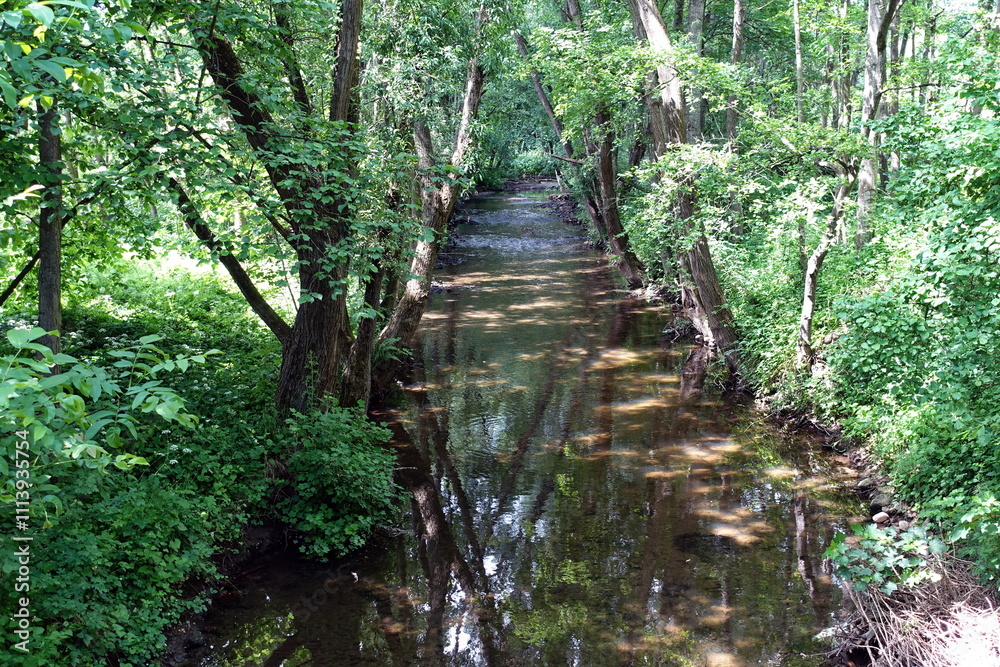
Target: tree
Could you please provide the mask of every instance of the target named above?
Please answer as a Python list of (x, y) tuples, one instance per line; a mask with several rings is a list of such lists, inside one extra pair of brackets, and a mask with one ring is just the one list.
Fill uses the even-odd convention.
[[(632, 76), (622, 85), (622, 66), (632, 69), (629, 53), (610, 31), (602, 28), (589, 31), (577, 1), (571, 0), (566, 5), (567, 26), (557, 30), (540, 30), (536, 33), (538, 49), (532, 60), (534, 71), (541, 74), (551, 87), (560, 126), (554, 128), (560, 137), (568, 162), (574, 167), (581, 198), (598, 238), (607, 249), (630, 287), (636, 289), (646, 283), (644, 268), (632, 249), (621, 219), (619, 207), (617, 152), (618, 131), (624, 124), (620, 115), (634, 116), (635, 99), (631, 94)], [(548, 104), (544, 89), (539, 99), (542, 105)]]
[[(740, 359), (736, 334), (731, 313), (726, 303), (704, 231), (688, 223), (685, 236), (679, 243), (684, 248), (679, 257), (682, 274), (682, 296), (684, 305), (695, 326), (708, 345), (717, 347), (725, 360), (730, 372), (735, 374), (740, 372)], [(659, 127), (662, 140), (653, 144), (657, 157), (664, 158), (670, 144), (684, 143), (686, 126), (685, 108), (676, 71), (670, 60), (671, 44), (666, 28), (655, 4), (649, 0), (630, 0), (629, 4), (636, 30), (636, 37), (647, 42), (660, 61), (655, 74), (659, 99), (648, 105), (652, 126)], [(692, 220), (696, 204), (693, 181), (678, 193), (678, 217), (682, 222)]]
[[(133, 37), (133, 27), (116, 21), (117, 5), (111, 5), (103, 14), (94, 10), (95, 2), (67, 2), (53, 4), (16, 2), (2, 14), (4, 67), (0, 72), (0, 88), (5, 106), (0, 108), (0, 122), (9, 135), (0, 145), (1, 161), (7, 165), (10, 173), (6, 185), (24, 192), (3, 192), (6, 198), (0, 212), (15, 217), (23, 212), (27, 201), (41, 191), (37, 222), (37, 250), (6, 289), (0, 303), (6, 301), (34, 266), (38, 266), (38, 325), (49, 333), (39, 341), (58, 355), (60, 349), (59, 332), (62, 328), (62, 263), (63, 227), (68, 219), (63, 189), (65, 180), (60, 112), (65, 111), (68, 117), (78, 109), (101, 104), (104, 96), (102, 71), (118, 59), (112, 50)], [(27, 235), (14, 227), (7, 238), (18, 248), (26, 239)], [(36, 160), (31, 160), (26, 149), (29, 134), (34, 136), (37, 146)], [(81, 205), (90, 199), (82, 196)]]
[(869, 238), (868, 221), (871, 215), (876, 186), (876, 168), (879, 140), (878, 133), (871, 131), (870, 123), (879, 116), (886, 76), (886, 53), (888, 36), (902, 0), (869, 0), (866, 39), (866, 49), (862, 111), (862, 133), (871, 145), (871, 151), (862, 159), (858, 181), (858, 194), (857, 229), (854, 242), (860, 247), (865, 244)]

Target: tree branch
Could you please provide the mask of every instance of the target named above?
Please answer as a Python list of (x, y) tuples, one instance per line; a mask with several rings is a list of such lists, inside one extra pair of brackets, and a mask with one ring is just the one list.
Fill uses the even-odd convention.
[(243, 296), (254, 311), (283, 345), (291, 333), (291, 328), (271, 306), (261, 294), (238, 260), (228, 247), (217, 239), (205, 223), (196, 206), (188, 196), (182, 185), (174, 177), (168, 177), (168, 183), (176, 196), (176, 202), (186, 224), (209, 250), (218, 255), (219, 260), (227, 270)]

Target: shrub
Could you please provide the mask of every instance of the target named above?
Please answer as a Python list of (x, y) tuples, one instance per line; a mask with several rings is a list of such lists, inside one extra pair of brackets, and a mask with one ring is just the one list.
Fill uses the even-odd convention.
[(394, 513), (394, 501), (399, 495), (392, 481), (394, 456), (378, 445), (390, 437), (389, 431), (368, 421), (362, 411), (334, 406), (324, 410), (314, 410), (307, 415), (297, 414), (287, 421), (287, 430), (282, 434), (281, 449), (289, 452), (286, 460), (291, 479), (287, 496), (278, 505), (282, 519), (299, 533), (297, 539), (305, 553), (322, 558), (332, 554), (341, 554), (361, 546), (375, 527), (388, 521)]

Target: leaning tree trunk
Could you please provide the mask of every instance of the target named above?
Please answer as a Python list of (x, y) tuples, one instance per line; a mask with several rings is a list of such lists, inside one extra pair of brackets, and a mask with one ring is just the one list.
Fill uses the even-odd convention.
[[(531, 69), (530, 74), (536, 95), (552, 126), (557, 138), (563, 149), (566, 158), (572, 160), (574, 156), (574, 151), (571, 143), (565, 138), (563, 125), (556, 114), (537, 70)], [(513, 34), (519, 53), (526, 63), (530, 58), (526, 42), (521, 34), (515, 30)]]
[[(339, 395), (340, 405), (348, 407), (359, 405), (366, 410), (371, 396), (372, 378), (372, 360), (375, 350), (375, 339), (377, 331), (375, 316), (363, 316), (360, 320), (354, 342), (347, 357), (344, 367)], [(378, 308), (385, 271), (378, 269), (368, 279), (365, 284), (364, 302), (367, 309), (373, 314)]]
[(626, 232), (621, 222), (620, 213), (617, 201), (617, 176), (614, 159), (614, 139), (610, 125), (610, 116), (602, 109), (597, 112), (595, 120), (603, 135), (598, 146), (598, 178), (600, 185), (602, 215), (608, 235), (607, 241), (616, 259), (616, 263), (631, 289), (641, 288), (645, 282), (642, 264), (631, 250)]
[(62, 162), (61, 143), (57, 125), (57, 109), (54, 104), (47, 111), (40, 108), (39, 125), (40, 133), (39, 160), (44, 172), (45, 189), (39, 214), (38, 289), (38, 324), (42, 329), (55, 333), (41, 337), (38, 342), (48, 347), (55, 353), (59, 353), (61, 348), (59, 335), (62, 327), (61, 289), (62, 208)]
[(837, 188), (834, 199), (834, 205), (824, 235), (806, 263), (804, 281), (803, 300), (799, 323), (797, 345), (797, 363), (803, 367), (810, 367), (814, 360), (814, 352), (812, 346), (812, 326), (819, 273), (828, 251), (836, 241), (844, 206), (856, 180), (851, 166), (847, 165), (842, 173), (843, 181)]
[[(695, 54), (701, 57), (703, 50), (703, 39), (706, 4), (705, 0), (690, 0), (689, 4), (688, 23), (687, 27), (688, 39)], [(701, 90), (692, 87), (689, 109), (687, 116), (687, 137), (689, 142), (696, 143), (702, 141), (702, 108), (704, 104)]]
[[(685, 300), (690, 306), (689, 312), (695, 325), (708, 344), (716, 346), (724, 358), (732, 374), (740, 373), (740, 360), (732, 315), (726, 303), (703, 229), (694, 222), (695, 204), (693, 182), (679, 197), (678, 210), (686, 228), (685, 236), (690, 246), (680, 257), (681, 270), (687, 275), (682, 280)], [(686, 126), (684, 105), (675, 69), (667, 59), (656, 70), (659, 85), (659, 103), (649, 107), (651, 111), (661, 115), (658, 121), (664, 129), (670, 144), (684, 143)], [(651, 0), (628, 0), (638, 38), (647, 40), (651, 48), (662, 54), (670, 53), (671, 43), (655, 2)], [(658, 147), (658, 156), (663, 155), (667, 147)]]
[[(621, 223), (617, 203), (617, 176), (613, 163), (613, 152), (604, 153), (604, 141), (596, 149), (598, 165), (597, 175), (584, 184), (583, 203), (600, 242), (608, 244), (618, 266), (630, 287), (637, 288), (645, 284), (642, 264), (631, 250), (626, 233)], [(565, 137), (562, 125), (555, 113), (538, 73), (532, 69), (531, 75), (539, 101), (549, 118), (557, 137), (562, 145), (566, 160), (578, 174), (583, 162), (575, 159), (573, 146)], [(521, 34), (515, 33), (514, 37), (522, 57), (528, 60), (527, 46)], [(567, 4), (569, 16), (579, 16), (579, 7), (574, 0)], [(606, 118), (595, 118), (595, 125), (599, 127), (606, 122)], [(583, 29), (581, 20), (577, 29)], [(587, 151), (591, 157), (594, 151)], [(613, 148), (613, 143), (607, 146)]]
[[(421, 220), (425, 233), (416, 243), (410, 265), (410, 277), (388, 321), (378, 337), (377, 346), (385, 345), (393, 341), (405, 346), (411, 344), (430, 295), (430, 285), (441, 239), (454, 209), (458, 193), (458, 184), (451, 180), (437, 187), (432, 180), (431, 170), (436, 161), (429, 128), (422, 120), (414, 123), (414, 138), (420, 172), (421, 194)], [(460, 166), (472, 144), (471, 126), (478, 113), (484, 82), (483, 71), (475, 58), (469, 63), (467, 82), (460, 123), (450, 163), (454, 167)], [(393, 371), (388, 365), (377, 371), (383, 379)]]
[(793, 20), (795, 52), (796, 74), (796, 110), (797, 120), (799, 124), (805, 123), (804, 104), (804, 74), (803, 53), (801, 35), (801, 26), (799, 6), (799, 0), (793, 0)]
[[(744, 0), (734, 0), (733, 17), (733, 35), (731, 53), (731, 63), (734, 67), (739, 65), (742, 61), (744, 14)], [(735, 146), (738, 118), (735, 96), (730, 96), (727, 101), (726, 118), (726, 131), (727, 139), (731, 146)]]
[[(842, 27), (838, 36), (836, 73), (833, 80), (835, 109), (834, 117), (836, 118), (835, 129), (846, 129), (850, 127), (853, 113), (852, 100), (852, 85), (850, 44), (844, 29)], [(838, 6), (838, 13), (841, 26), (846, 26), (851, 0), (841, 0)]]

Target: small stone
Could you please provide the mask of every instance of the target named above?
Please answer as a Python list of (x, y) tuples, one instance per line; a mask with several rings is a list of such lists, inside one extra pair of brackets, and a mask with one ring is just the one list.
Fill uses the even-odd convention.
[(905, 531), (909, 529), (910, 527), (910, 523), (906, 520), (898, 522), (897, 526), (900, 531)]
[(884, 511), (893, 504), (893, 499), (889, 494), (883, 493), (877, 493), (871, 500), (869, 504), (872, 512), (875, 513)]
[(889, 521), (889, 515), (885, 512), (880, 512), (872, 516), (872, 521), (879, 524), (885, 523)]
[(861, 480), (858, 482), (856, 488), (862, 490), (870, 488), (875, 486), (876, 482), (874, 478), (869, 477)]

